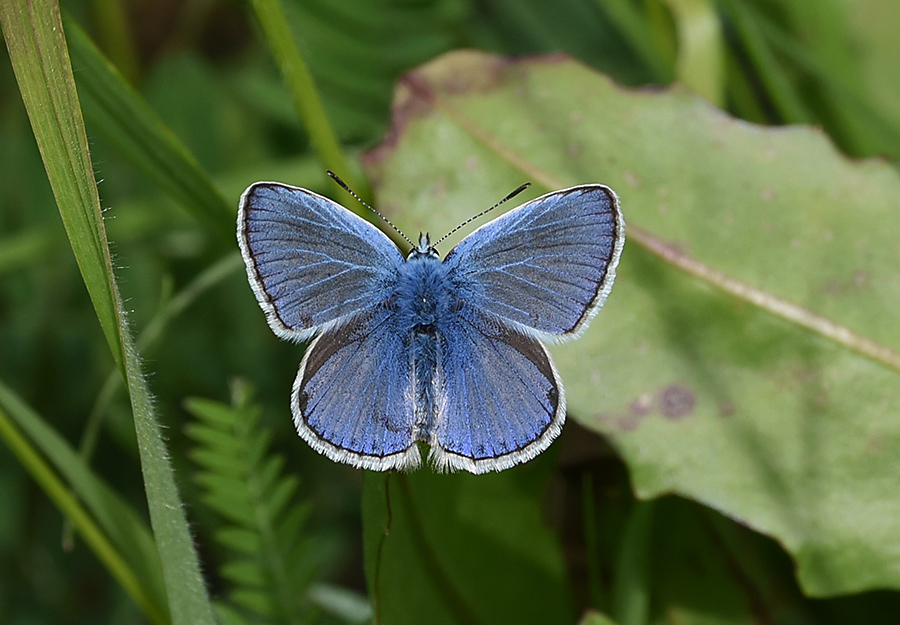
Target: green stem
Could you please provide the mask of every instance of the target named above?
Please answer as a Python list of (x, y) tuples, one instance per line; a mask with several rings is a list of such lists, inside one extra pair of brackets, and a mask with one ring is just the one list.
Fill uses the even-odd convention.
[(651, 500), (647, 502), (637, 502), (628, 519), (617, 563), (613, 586), (613, 618), (620, 625), (646, 625), (649, 621), (650, 587), (650, 548), (652, 540), (652, 527), (654, 504)]
[(327, 169), (333, 171), (344, 180), (364, 199), (368, 197), (368, 189), (357, 176), (352, 175), (341, 149), (318, 92), (313, 77), (294, 40), (286, 17), (278, 0), (252, 0), (252, 6), (274, 58), (290, 90), (300, 117), (307, 131), (314, 149)]

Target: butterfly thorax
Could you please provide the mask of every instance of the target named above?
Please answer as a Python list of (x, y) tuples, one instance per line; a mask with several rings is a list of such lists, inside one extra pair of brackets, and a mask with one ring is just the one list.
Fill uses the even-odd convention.
[(429, 331), (433, 327), (442, 325), (458, 308), (458, 302), (449, 282), (446, 267), (436, 255), (420, 255), (414, 252), (401, 267), (396, 294), (396, 309), (400, 327), (407, 331)]

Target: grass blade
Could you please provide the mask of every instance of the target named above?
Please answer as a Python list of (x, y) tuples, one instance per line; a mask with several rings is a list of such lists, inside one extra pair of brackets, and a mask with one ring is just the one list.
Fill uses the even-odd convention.
[(300, 117), (310, 137), (313, 146), (326, 168), (336, 173), (366, 200), (369, 194), (367, 187), (358, 176), (352, 175), (347, 164), (308, 67), (295, 43), (286, 17), (278, 0), (253, 0), (251, 3), (273, 56), (290, 90)]
[(654, 37), (653, 32), (649, 25), (647, 16), (629, 0), (596, 0), (597, 3), (623, 36), (629, 43), (634, 51), (651, 71), (656, 81), (663, 84), (671, 81), (673, 77), (673, 59), (667, 58), (666, 54)]
[(758, 24), (743, 4), (734, 0), (724, 0), (722, 6), (733, 23), (738, 34), (769, 95), (785, 123), (812, 123), (814, 118), (770, 48)]
[(0, 21), (20, 90), (70, 242), (108, 344), (118, 365), (123, 368), (124, 354), (119, 337), (118, 308), (110, 273), (107, 268), (111, 266), (83, 123), (77, 103), (77, 97), (57, 5), (49, 0), (0, 2)]
[[(163, 624), (169, 621), (159, 559), (150, 531), (132, 508), (90, 470), (63, 438), (4, 384), (0, 381), (0, 433), (22, 464), (84, 538), (110, 572), (153, 622)], [(72, 491), (62, 483), (56, 472), (66, 476)], [(55, 473), (40, 453), (56, 467)], [(76, 497), (84, 502), (84, 508)]]
[(75, 255), (108, 343), (127, 381), (133, 412), (151, 521), (160, 555), (173, 623), (199, 625), (214, 623), (212, 610), (200, 573), (199, 564), (146, 384), (126, 324), (113, 274), (96, 184), (93, 175), (86, 135), (65, 40), (58, 4), (52, 0), (18, 0), (0, 3), (0, 19), (18, 83), (52, 188)]
[(676, 67), (678, 79), (687, 85), (715, 105), (721, 107), (724, 99), (724, 46), (721, 25), (713, 0), (665, 0), (675, 19), (679, 43), (679, 49)]
[(623, 625), (644, 625), (649, 622), (650, 588), (650, 558), (654, 502), (638, 502), (629, 517), (616, 565), (616, 572), (612, 591), (613, 599), (613, 614), (615, 621)]

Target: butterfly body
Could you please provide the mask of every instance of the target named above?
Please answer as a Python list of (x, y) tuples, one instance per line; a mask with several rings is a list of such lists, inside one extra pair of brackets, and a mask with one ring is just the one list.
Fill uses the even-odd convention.
[(315, 337), (307, 349), (293, 386), (292, 405), (296, 429), (311, 446), (334, 460), (373, 470), (416, 467), (421, 462), (417, 442), (431, 446), (431, 460), (438, 469), (462, 469), (477, 473), (505, 469), (539, 454), (558, 435), (565, 417), (565, 395), (561, 379), (542, 340), (563, 340), (579, 335), (609, 293), (624, 239), (624, 226), (614, 192), (601, 185), (586, 185), (542, 196), (482, 226), (459, 243), (443, 261), (424, 234), (406, 259), (383, 233), (330, 200), (306, 190), (275, 183), (257, 183), (244, 192), (238, 218), (238, 237), (252, 287), (275, 333), (287, 339), (304, 340)]
[(455, 296), (444, 265), (431, 248), (423, 249), (415, 249), (401, 268), (396, 297), (389, 302), (394, 312), (397, 333), (406, 337), (412, 375), (411, 387), (415, 394), (413, 409), (415, 415), (413, 436), (416, 441), (429, 442), (434, 426), (434, 419), (437, 412), (437, 389), (440, 385), (439, 375), (442, 355), (446, 348), (445, 338), (454, 314), (458, 311), (461, 303)]

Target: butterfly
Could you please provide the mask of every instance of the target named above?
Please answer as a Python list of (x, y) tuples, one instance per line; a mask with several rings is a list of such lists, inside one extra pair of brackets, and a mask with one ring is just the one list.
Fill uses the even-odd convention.
[(256, 182), (241, 197), (237, 222), (237, 236), (250, 284), (273, 332), (279, 337), (298, 342), (310, 340), (293, 385), (290, 405), (297, 432), (312, 448), (335, 461), (370, 470), (413, 469), (421, 465), (420, 442), (430, 445), (429, 460), (436, 470), (464, 470), (477, 474), (505, 469), (536, 457), (559, 435), (565, 418), (566, 400), (562, 380), (544, 342), (558, 342), (580, 336), (609, 295), (624, 242), (624, 223), (616, 193), (602, 184), (587, 184), (549, 193), (524, 204), (481, 226), (458, 243), (442, 261), (428, 234), (422, 234), (407, 256), (379, 229), (336, 202), (308, 190), (274, 182)]

